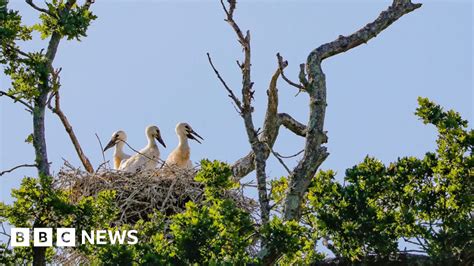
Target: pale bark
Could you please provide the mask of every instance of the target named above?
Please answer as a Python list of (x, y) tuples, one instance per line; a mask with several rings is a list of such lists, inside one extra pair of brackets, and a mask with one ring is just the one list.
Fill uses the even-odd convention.
[(305, 89), (310, 97), (310, 111), (306, 137), (305, 150), (304, 156), (295, 168), (289, 178), (289, 188), (285, 199), (284, 220), (298, 220), (301, 216), (300, 210), (304, 195), (307, 191), (309, 185), (318, 168), (325, 159), (329, 155), (326, 148), (321, 145), (325, 142), (324, 123), (326, 108), (326, 84), (325, 75), (321, 67), (321, 62), (327, 58), (342, 53), (367, 42), (376, 36), (402, 16), (420, 7), (422, 4), (414, 4), (410, 1), (402, 0), (394, 0), (391, 6), (386, 10), (381, 13), (377, 19), (356, 32), (348, 36), (340, 36), (337, 40), (321, 45), (309, 54), (306, 64), (307, 76), (308, 83)]

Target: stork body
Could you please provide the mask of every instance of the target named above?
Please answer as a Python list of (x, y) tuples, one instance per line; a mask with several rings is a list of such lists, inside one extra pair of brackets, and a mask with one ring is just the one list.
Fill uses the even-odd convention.
[(197, 141), (198, 143), (202, 143), (196, 138), (204, 139), (194, 131), (189, 124), (185, 123), (179, 123), (176, 127), (175, 131), (178, 137), (179, 142), (177, 147), (170, 153), (165, 163), (169, 166), (175, 166), (181, 168), (191, 168), (193, 167), (192, 163), (190, 159), (190, 147), (187, 139), (192, 139)]
[(126, 154), (123, 150), (123, 148), (127, 139), (127, 135), (126, 134), (123, 130), (119, 130), (119, 131), (114, 132), (111, 138), (111, 139), (104, 149), (104, 152), (108, 149), (114, 146), (115, 146), (114, 154), (113, 155), (114, 169), (119, 169), (122, 162), (127, 159), (131, 157), (130, 155)]
[(132, 156), (127, 160), (122, 163), (119, 169), (125, 171), (134, 173), (138, 171), (149, 170), (155, 169), (157, 165), (160, 158), (160, 152), (156, 143), (155, 139), (159, 141), (165, 148), (166, 146), (161, 137), (158, 127), (154, 126), (148, 126), (145, 131), (148, 140), (148, 144), (136, 154)]

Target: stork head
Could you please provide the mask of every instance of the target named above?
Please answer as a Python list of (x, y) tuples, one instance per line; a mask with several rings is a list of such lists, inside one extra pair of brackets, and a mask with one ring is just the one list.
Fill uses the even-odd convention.
[(200, 143), (199, 139), (203, 140), (203, 138), (197, 133), (196, 133), (188, 123), (178, 123), (176, 127), (176, 134), (180, 136), (185, 136), (190, 139), (192, 139)]
[(147, 136), (155, 138), (158, 142), (166, 148), (166, 146), (161, 136), (161, 134), (159, 128), (156, 126), (148, 126), (146, 129), (146, 134)]
[(104, 149), (104, 152), (117, 144), (117, 143), (122, 142), (126, 142), (127, 138), (127, 137), (126, 133), (122, 130), (120, 130), (113, 133), (111, 138), (110, 140)]

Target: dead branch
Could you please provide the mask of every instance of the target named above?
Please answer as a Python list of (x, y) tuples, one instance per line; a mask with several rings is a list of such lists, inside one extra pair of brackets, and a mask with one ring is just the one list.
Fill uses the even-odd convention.
[(272, 148), (267, 144), (268, 149), (269, 149), (274, 156), (285, 169), (288, 173), (289, 174), (291, 175), (291, 171), (290, 169), (283, 160), (282, 158), (283, 158), (280, 154), (274, 151), (273, 148)]
[(4, 174), (12, 172), (19, 168), (30, 167), (36, 167), (36, 164), (20, 164), (22, 165), (18, 165), (10, 169), (2, 171), (1, 173), (0, 171), (0, 176), (3, 176)]
[[(278, 135), (279, 122), (278, 113), (278, 106), (279, 102), (278, 93), (277, 82), (282, 72), (282, 71), (279, 67), (273, 75), (270, 81), (269, 86), (267, 90), (267, 104), (265, 118), (263, 123), (263, 127), (262, 134), (260, 137), (260, 141), (269, 145), (269, 147), (273, 147)], [(268, 158), (268, 152), (270, 151), (265, 150), (264, 155)]]
[(236, 34), (237, 38), (243, 49), (244, 56), (243, 63), (238, 63), (242, 73), (242, 100), (241, 117), (243, 118), (248, 139), (252, 149), (252, 152), (255, 154), (253, 162), (256, 172), (257, 184), (260, 207), (260, 212), (263, 225), (268, 223), (270, 215), (269, 200), (267, 191), (266, 160), (268, 157), (265, 144), (259, 139), (259, 133), (254, 126), (252, 114), (253, 110), (252, 103), (254, 93), (253, 88), (253, 83), (251, 80), (251, 57), (250, 32), (247, 30), (245, 36), (233, 17), (236, 6), (236, 0), (228, 0), (229, 5), (228, 9), (222, 0), (221, 1), (222, 6), (226, 15), (225, 21), (230, 25)]
[(375, 37), (393, 23), (405, 14), (409, 13), (422, 6), (422, 4), (415, 4), (408, 0), (394, 0), (391, 6), (380, 14), (376, 20), (368, 24), (354, 33), (348, 36), (341, 36), (337, 39), (331, 42), (322, 45), (315, 49), (310, 55), (308, 59), (308, 62), (312, 60), (318, 59), (319, 62), (329, 57), (345, 52), (362, 44), (366, 43), (371, 39)]
[(285, 60), (285, 62), (279, 53), (277, 53), (277, 55), (278, 63), (282, 78), (290, 85), (296, 88), (300, 91), (304, 91), (305, 89), (306, 88), (301, 85), (296, 83), (287, 78), (285, 74), (284, 75), (284, 70), (288, 65), (288, 61)]
[(218, 71), (215, 67), (213, 63), (209, 53), (207, 53), (208, 60), (211, 66), (218, 78), (221, 82), (229, 94), (228, 96), (232, 99), (234, 103), (240, 114), (242, 113), (242, 106), (241, 102), (238, 98), (226, 83), (224, 79), (223, 79)]
[(324, 123), (326, 107), (326, 85), (325, 76), (320, 63), (325, 59), (351, 49), (369, 41), (402, 16), (420, 7), (422, 4), (414, 4), (407, 0), (394, 0), (391, 6), (386, 10), (381, 13), (377, 19), (356, 32), (346, 37), (341, 35), (337, 40), (321, 45), (310, 53), (306, 62), (308, 81), (305, 91), (310, 95), (310, 116), (307, 128), (305, 148), (305, 152), (302, 159), (295, 168), (289, 178), (289, 189), (285, 200), (284, 215), (284, 220), (298, 220), (301, 216), (300, 209), (302, 201), (312, 178), (315, 174), (322, 162), (327, 158), (328, 154), (326, 147), (321, 146), (327, 139), (324, 129)]
[[(59, 91), (56, 91), (55, 96), (55, 107), (48, 106), (51, 110), (54, 113), (59, 117), (62, 123), (72, 142), (78, 156), (87, 172), (92, 173), (94, 172), (94, 169), (90, 161), (86, 155), (85, 155), (73, 129), (66, 116), (63, 112), (60, 107), (60, 98)], [(58, 78), (57, 75), (56, 78)], [(59, 80), (56, 81), (59, 82)]]
[(288, 159), (296, 157), (304, 152), (304, 150), (302, 150), (292, 155), (285, 156), (278, 153), (276, 154), (281, 158)]
[(303, 137), (305, 137), (307, 132), (307, 127), (286, 113), (280, 113), (278, 114), (279, 118), (279, 122), (285, 127), (297, 135)]
[(105, 165), (107, 162), (104, 151), (104, 148), (100, 139), (97, 133), (95, 133), (95, 135), (98, 141), (100, 148), (103, 160), (103, 163), (101, 163)]

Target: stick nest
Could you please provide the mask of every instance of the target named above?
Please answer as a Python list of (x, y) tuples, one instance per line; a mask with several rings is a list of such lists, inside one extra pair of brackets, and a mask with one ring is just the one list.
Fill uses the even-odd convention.
[[(131, 173), (107, 169), (101, 169), (94, 173), (89, 173), (74, 167), (67, 163), (57, 175), (56, 184), (58, 188), (66, 190), (70, 192), (71, 202), (78, 202), (82, 197), (93, 196), (97, 196), (99, 192), (106, 190), (112, 190), (116, 191), (115, 203), (119, 210), (119, 214), (115, 224), (134, 223), (140, 219), (147, 219), (149, 214), (159, 211), (168, 216), (183, 212), (187, 202), (192, 201), (198, 205), (202, 205), (205, 198), (204, 191), (204, 187), (200, 182), (193, 181), (198, 169), (181, 169), (176, 167), (168, 166), (160, 169)], [(252, 214), (255, 213), (257, 206), (255, 201), (249, 198), (244, 196), (242, 190), (231, 190), (224, 193), (223, 197), (233, 200), (239, 208), (241, 208)]]

